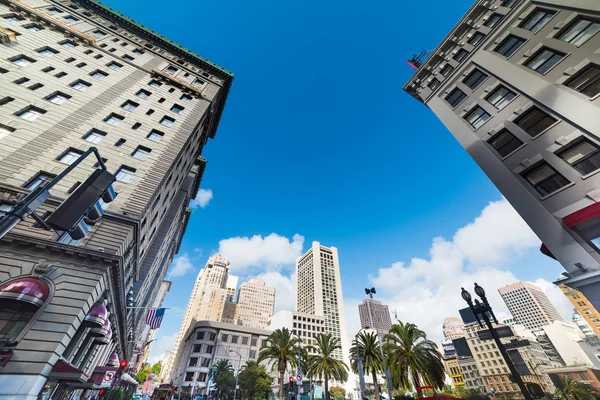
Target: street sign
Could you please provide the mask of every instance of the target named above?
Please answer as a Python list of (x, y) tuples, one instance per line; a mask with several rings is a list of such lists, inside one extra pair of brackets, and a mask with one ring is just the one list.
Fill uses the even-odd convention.
[(100, 386), (102, 388), (111, 387), (112, 384), (115, 377), (115, 371), (107, 371), (104, 376)]
[(305, 393), (304, 392), (302, 385), (299, 389), (299, 393), (301, 394)]

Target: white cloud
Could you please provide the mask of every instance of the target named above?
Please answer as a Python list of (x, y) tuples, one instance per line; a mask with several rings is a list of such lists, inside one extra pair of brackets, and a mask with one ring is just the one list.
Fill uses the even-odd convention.
[[(474, 221), (459, 229), (450, 241), (440, 237), (434, 239), (427, 259), (413, 258), (408, 263), (398, 262), (386, 268), (379, 269), (376, 274), (369, 277), (371, 283), (381, 291), (375, 296), (389, 305), (393, 319), (395, 311), (400, 320), (413, 322), (426, 331), (430, 338), (439, 341), (442, 337), (442, 324), (445, 317), (458, 315), (458, 310), (467, 306), (460, 296), (460, 290), (462, 286), (473, 293), (473, 283), (478, 282), (485, 290), (499, 320), (510, 315), (496, 289), (520, 280), (507, 268), (507, 264), (515, 261), (527, 251), (539, 247), (540, 241), (505, 199), (488, 204)], [(542, 288), (564, 315), (565, 313), (564, 297), (558, 288), (554, 288), (552, 283), (541, 278), (534, 283)], [(359, 325), (356, 305), (360, 302), (352, 299), (345, 299), (349, 333), (355, 332)]]
[(169, 277), (179, 277), (183, 276), (192, 271), (194, 271), (194, 268), (189, 256), (186, 252), (180, 256), (175, 257), (172, 264), (172, 268)]
[(211, 189), (204, 189), (200, 188), (197, 193), (194, 199), (190, 201), (190, 205), (188, 205), (192, 208), (200, 207), (201, 208), (205, 208), (213, 197), (213, 193)]
[(270, 271), (259, 274), (255, 278), (264, 280), (268, 286), (275, 287), (276, 291), (275, 296), (275, 312), (283, 309), (288, 310), (295, 310), (296, 288), (296, 274), (294, 273), (289, 277), (275, 271)]
[(219, 248), (218, 252), (231, 262), (231, 268), (233, 272), (239, 272), (249, 267), (256, 267), (265, 270), (277, 270), (287, 265), (294, 265), (296, 258), (302, 254), (304, 241), (304, 237), (298, 234), (293, 235), (292, 240), (274, 233), (267, 236), (255, 235), (251, 237), (237, 237), (221, 240), (219, 243)]
[(148, 362), (153, 365), (154, 364), (161, 361), (164, 357), (166, 353), (174, 348), (176, 340), (178, 333), (175, 333), (169, 336), (164, 336), (159, 338), (150, 344), (150, 350), (148, 358)]

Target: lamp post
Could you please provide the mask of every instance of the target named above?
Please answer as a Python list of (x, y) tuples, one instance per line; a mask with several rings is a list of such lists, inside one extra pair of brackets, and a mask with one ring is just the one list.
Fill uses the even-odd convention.
[[(301, 348), (302, 340), (295, 330), (290, 330), (286, 328), (283, 328), (283, 330), (290, 333), (291, 334), (296, 336), (298, 340), (297, 353), (297, 378), (298, 386), (301, 386), (302, 377), (301, 356)], [(291, 386), (290, 388), (290, 392), (292, 390)], [(312, 394), (309, 395), (312, 397)]]
[[(359, 376), (360, 394), (360, 396), (359, 396), (361, 400), (365, 398), (365, 384), (363, 364), (362, 365), (363, 360), (358, 350), (358, 337), (360, 334), (361, 330), (359, 330), (355, 336), (356, 359)], [(378, 382), (374, 382), (375, 385)]]
[(233, 400), (236, 400), (237, 388), (238, 387), (239, 371), (241, 367), (241, 359), (242, 357), (240, 353), (234, 350), (229, 350), (229, 353), (234, 353), (238, 355), (239, 357), (238, 364), (238, 368), (236, 374), (235, 384), (234, 391), (234, 396)]
[[(385, 359), (382, 344), (383, 339), (380, 334), (378, 327), (374, 320), (371, 309), (370, 305), (366, 305), (369, 312), (369, 317), (371, 321), (375, 328), (376, 333), (379, 340), (379, 346), (381, 354), (384, 370), (386, 381), (387, 388), (389, 399), (393, 398), (392, 397), (392, 390), (393, 386), (392, 385), (390, 373), (388, 368), (385, 364)], [(373, 286), (372, 288), (365, 288), (365, 292), (372, 300), (375, 293), (376, 295), (376, 290)], [(377, 386), (377, 381), (373, 383)]]
[(531, 396), (514, 365), (510, 359), (504, 345), (501, 341), (499, 336), (489, 317), (491, 315), (495, 323), (499, 324), (488, 301), (483, 288), (476, 283), (474, 283), (474, 292), (481, 298), (482, 302), (477, 299), (473, 302), (471, 294), (463, 288), (461, 288), (461, 296), (466, 301), (477, 320), (480, 327), (484, 327), (479, 317), (482, 317), (487, 327), (512, 375), (515, 382), (519, 387), (523, 395), (526, 400), (532, 400)]

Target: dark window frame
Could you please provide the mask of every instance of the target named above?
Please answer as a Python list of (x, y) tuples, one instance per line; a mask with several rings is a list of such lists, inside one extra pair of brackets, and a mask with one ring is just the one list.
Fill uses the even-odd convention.
[(460, 88), (456, 87), (445, 97), (446, 102), (452, 106), (454, 108), (458, 107), (468, 96)]
[[(522, 147), (525, 143), (519, 139), (519, 138), (507, 129), (503, 128), (486, 141), (504, 160), (506, 158)], [(509, 138), (506, 142), (501, 140), (505, 138)]]
[[(600, 65), (595, 63), (589, 63), (575, 74), (568, 79), (564, 84), (567, 87), (590, 98), (594, 98), (600, 94)], [(595, 74), (590, 77), (583, 82), (578, 82), (576, 86), (571, 86), (577, 81), (582, 79), (585, 75), (591, 71), (594, 72), (595, 69)], [(596, 92), (592, 94), (587, 94), (585, 90), (596, 87)]]
[[(555, 49), (545, 46), (538, 50), (535, 54), (530, 57), (523, 65), (528, 68), (534, 71), (543, 75), (547, 74), (551, 70), (565, 58), (567, 54)], [(536, 67), (532, 66), (545, 52), (551, 53), (552, 55)], [(554, 57), (559, 56), (559, 59)]]
[[(560, 158), (583, 175), (588, 175), (600, 169), (600, 146), (596, 143), (584, 136), (576, 139), (556, 152), (554, 153)], [(584, 142), (592, 146), (596, 150), (571, 163), (563, 157), (569, 152), (582, 145)], [(596, 167), (592, 169), (584, 169), (591, 164), (592, 164)]]
[[(519, 36), (510, 33), (507, 37), (494, 48), (494, 52), (495, 52), (507, 58), (511, 57), (525, 44), (527, 40)], [(508, 44), (513, 38), (516, 42), (506, 49), (506, 51), (501, 52), (500, 50)]]
[[(571, 182), (559, 172), (551, 165), (547, 161), (543, 160), (544, 161), (539, 162), (523, 171), (520, 175), (536, 192), (544, 198), (549, 196), (559, 191), (570, 184)], [(547, 167), (553, 171), (553, 174), (536, 183), (532, 182), (528, 177), (532, 173), (545, 167)], [(561, 179), (564, 181), (557, 183), (561, 186), (551, 191), (544, 189), (542, 185), (549, 182), (555, 178)]]
[[(559, 121), (558, 119), (536, 106), (532, 106), (524, 112), (514, 119), (513, 123), (533, 138), (543, 134), (556, 125)], [(532, 123), (523, 126), (523, 123), (528, 119), (534, 117), (533, 113), (538, 113), (539, 117)], [(535, 128), (532, 133), (530, 130), (544, 120), (551, 122), (549, 123), (543, 123), (541, 129)]]

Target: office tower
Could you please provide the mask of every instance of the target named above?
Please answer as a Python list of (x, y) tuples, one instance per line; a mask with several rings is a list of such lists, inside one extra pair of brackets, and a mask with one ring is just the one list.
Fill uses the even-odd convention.
[(297, 336), (302, 340), (302, 347), (310, 354), (315, 354), (315, 348), (316, 344), (315, 337), (320, 333), (324, 333), (324, 318), (321, 316), (294, 311), (284, 310), (280, 310), (271, 317), (267, 327), (265, 328), (273, 331), (280, 329), (286, 329), (294, 331)]
[(460, 318), (456, 317), (446, 317), (443, 323), (443, 332), (445, 340), (451, 340), (460, 338), (465, 336), (464, 324)]
[(374, 329), (382, 335), (388, 334), (392, 326), (392, 323), (388, 306), (383, 304), (377, 300), (370, 298), (363, 300), (363, 303), (358, 305), (361, 324), (362, 328), (369, 328)]
[[(189, 201), (197, 193), (206, 162), (201, 156), (204, 145), (215, 135), (233, 77), (224, 69), (94, 0), (79, 0), (75, 2), (47, 0), (25, 1), (1, 0), (0, 11), (0, 211), (7, 212), (17, 200), (60, 174), (92, 146), (97, 147), (108, 169), (118, 179), (113, 185), (118, 195), (113, 202), (101, 204), (105, 215), (96, 221), (84, 220), (89, 233), (77, 241), (64, 232), (45, 231), (32, 217), (20, 222), (0, 241), (0, 270), (9, 273), (0, 275), (0, 300), (4, 311), (17, 311), (23, 323), (1, 338), (19, 341), (0, 375), (0, 397), (32, 399), (62, 392), (67, 386), (78, 395), (88, 385), (87, 378), (115, 352), (120, 359), (130, 361), (145, 324), (145, 310), (127, 307), (126, 293), (133, 287), (135, 307), (150, 307), (154, 302), (167, 268), (178, 249), (190, 217)], [(96, 170), (99, 161), (90, 156), (50, 190), (52, 195), (37, 211), (44, 219)], [(9, 307), (3, 299), (21, 298)], [(182, 10), (170, 10), (172, 17)], [(23, 292), (37, 293), (28, 297)]]
[(274, 313), (275, 291), (274, 287), (267, 286), (265, 282), (259, 279), (250, 279), (240, 285), (237, 302), (235, 306), (235, 321), (237, 324), (260, 329), (265, 329)]
[[(582, 292), (596, 308), (600, 308), (600, 174), (596, 174), (600, 165), (600, 127), (597, 123), (600, 109), (596, 97), (600, 92), (600, 68), (595, 54), (600, 45), (597, 2), (581, 0), (477, 0), (425, 60), (414, 58), (411, 63), (417, 70), (404, 87), (405, 91), (424, 104), (437, 116), (487, 175), (541, 240), (543, 253), (559, 261), (567, 272), (563, 283)], [(453, 7), (453, 3), (445, 3), (445, 7)]]
[(559, 282), (558, 286), (568, 298), (575, 308), (577, 313), (581, 315), (595, 334), (600, 337), (600, 314), (597, 310), (581, 292)]
[(522, 324), (529, 329), (535, 329), (550, 324), (554, 321), (563, 321), (558, 312), (541, 289), (536, 286), (526, 282), (517, 282), (499, 289), (500, 294), (512, 315), (518, 324)]
[(343, 349), (334, 351), (334, 356), (349, 365), (349, 345), (346, 327), (340, 271), (337, 248), (333, 247), (326, 247), (315, 241), (307, 252), (296, 259), (297, 286), (296, 301), (296, 311), (302, 313), (324, 317), (324, 332), (340, 339)]

